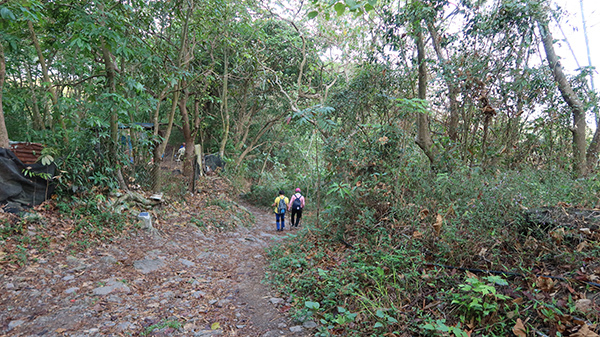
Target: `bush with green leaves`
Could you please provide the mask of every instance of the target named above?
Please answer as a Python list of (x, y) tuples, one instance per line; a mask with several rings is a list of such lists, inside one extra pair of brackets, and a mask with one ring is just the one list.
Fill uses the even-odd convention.
[[(321, 306), (313, 314), (320, 319), (342, 306), (351, 312), (359, 314), (360, 320), (342, 326), (331, 323), (331, 319), (321, 326), (321, 333), (339, 331), (382, 334), (409, 329), (417, 334), (452, 334), (462, 336), (474, 325), (484, 329), (487, 334), (500, 336), (515, 325), (515, 317), (534, 314), (530, 308), (536, 304), (529, 301), (519, 308), (498, 289), (510, 288), (521, 296), (528, 291), (526, 282), (519, 281), (510, 284), (495, 275), (460, 280), (441, 269), (431, 276), (423, 270), (429, 262), (527, 274), (548, 265), (582, 267), (586, 258), (595, 254), (592, 247), (583, 252), (576, 249), (577, 238), (558, 246), (545, 229), (532, 225), (525, 216), (524, 209), (558, 204), (595, 206), (597, 182), (594, 178), (576, 180), (559, 171), (488, 171), (466, 168), (445, 173), (429, 174), (416, 165), (399, 168), (403, 174), (365, 172), (356, 176), (353, 182), (332, 176), (325, 194), (326, 209), (321, 215), (319, 228), (310, 227), (310, 234), (301, 232), (289, 241), (271, 251), (272, 266), (269, 273), (282, 292), (294, 295), (300, 308), (304, 302), (318, 302)], [(418, 311), (423, 303), (437, 303), (440, 317)], [(543, 304), (547, 322), (538, 317), (531, 324), (553, 324), (550, 310)], [(427, 319), (424, 324), (406, 318), (410, 315)], [(441, 228), (438, 236), (433, 227), (439, 218)], [(415, 306), (410, 314), (402, 310), (408, 306)], [(545, 253), (550, 248), (555, 254)]]

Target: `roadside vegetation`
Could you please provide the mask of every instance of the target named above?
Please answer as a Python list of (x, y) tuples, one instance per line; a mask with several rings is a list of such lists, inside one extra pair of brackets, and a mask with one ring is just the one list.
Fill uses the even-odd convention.
[(523, 336), (538, 332), (547, 335), (568, 335), (579, 328), (581, 320), (598, 325), (600, 317), (588, 300), (598, 302), (599, 240), (598, 233), (585, 232), (570, 224), (542, 226), (527, 220), (526, 209), (544, 206), (564, 208), (588, 207), (597, 202), (594, 180), (575, 180), (560, 174), (548, 178), (553, 172), (474, 172), (470, 169), (467, 181), (465, 171), (425, 176), (417, 172), (405, 172), (402, 177), (360, 177), (360, 187), (350, 187), (341, 195), (332, 191), (327, 204), (339, 206), (325, 209), (319, 228), (314, 227), (314, 215), (301, 232), (285, 243), (271, 250), (270, 280), (285, 293), (295, 297), (297, 318), (312, 315), (322, 322), (320, 336), (339, 335), (444, 335), (465, 336), (469, 335), (506, 336), (512, 331)]

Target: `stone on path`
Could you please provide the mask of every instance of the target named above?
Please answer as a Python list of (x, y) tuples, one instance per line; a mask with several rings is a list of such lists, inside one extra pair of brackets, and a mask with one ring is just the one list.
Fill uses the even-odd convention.
[(206, 296), (206, 293), (202, 291), (196, 291), (192, 293), (192, 296), (195, 298), (201, 298)]
[(160, 269), (166, 265), (164, 261), (161, 259), (155, 258), (157, 259), (147, 259), (139, 260), (134, 262), (134, 268), (144, 274), (148, 274), (149, 273)]
[(15, 321), (11, 321), (8, 325), (8, 331), (9, 331), (25, 323), (25, 321), (21, 320), (13, 320)]
[(303, 327), (301, 326), (292, 326), (294, 327), (290, 327), (289, 330), (293, 333), (298, 333), (303, 331)]
[(222, 331), (220, 330), (203, 330), (196, 332), (194, 335), (194, 337), (205, 337), (218, 336), (222, 335)]
[(307, 321), (302, 324), (303, 327), (307, 329), (309, 329), (316, 328), (317, 326), (317, 325), (314, 321), (310, 320), (312, 321)]
[(575, 304), (575, 308), (579, 311), (583, 313), (587, 313), (588, 311), (592, 310), (592, 301), (589, 299), (578, 299)]
[(195, 266), (195, 263), (191, 261), (181, 258), (180, 260), (179, 258), (179, 262), (188, 267), (191, 267)]
[(274, 331), (269, 331), (263, 334), (261, 337), (279, 337), (284, 333), (279, 331), (273, 330)]
[(73, 288), (69, 288), (64, 291), (67, 294), (69, 294), (77, 292), (80, 288), (76, 287), (71, 287)]
[(273, 304), (279, 304), (284, 302), (284, 299), (280, 298), (271, 298), (269, 301)]
[(66, 257), (66, 261), (68, 264), (75, 265), (81, 264), (82, 262), (77, 258), (69, 255), (69, 256)]
[(96, 288), (93, 290), (93, 294), (96, 295), (106, 295), (117, 292), (130, 293), (130, 289), (128, 286), (121, 282), (116, 280), (117, 279), (110, 279), (106, 281), (106, 285), (101, 287)]
[(108, 255), (104, 256), (103, 256), (100, 260), (101, 263), (105, 265), (110, 265), (115, 264), (118, 262), (116, 258), (112, 256)]
[(116, 328), (119, 330), (124, 331), (122, 330), (127, 330), (135, 328), (135, 324), (133, 324), (129, 322), (121, 322), (123, 323), (119, 323)]
[(227, 299), (222, 299), (215, 303), (216, 306), (220, 308), (224, 307), (228, 304), (231, 303), (231, 300)]

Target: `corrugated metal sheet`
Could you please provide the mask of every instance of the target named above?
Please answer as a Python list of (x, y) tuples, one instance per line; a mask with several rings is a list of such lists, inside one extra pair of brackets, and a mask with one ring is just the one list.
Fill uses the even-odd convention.
[(10, 150), (25, 164), (32, 164), (36, 163), (39, 158), (41, 154), (42, 149), (44, 148), (42, 144), (37, 143), (21, 142), (10, 142)]

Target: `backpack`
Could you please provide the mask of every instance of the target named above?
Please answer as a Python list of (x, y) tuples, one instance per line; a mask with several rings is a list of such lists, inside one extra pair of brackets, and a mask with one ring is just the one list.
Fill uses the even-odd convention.
[(302, 203), (300, 198), (302, 197), (301, 195), (299, 196), (296, 195), (294, 200), (292, 204), (292, 209), (297, 210), (303, 209), (302, 208)]
[(285, 197), (280, 197), (280, 200), (278, 206), (278, 214), (285, 214), (286, 209), (287, 207), (285, 201)]

